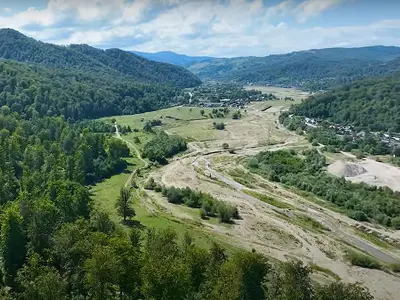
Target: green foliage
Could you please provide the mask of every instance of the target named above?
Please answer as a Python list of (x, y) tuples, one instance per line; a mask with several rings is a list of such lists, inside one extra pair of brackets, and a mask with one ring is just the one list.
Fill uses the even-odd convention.
[(1, 230), (0, 235), (1, 255), (5, 277), (5, 282), (9, 285), (13, 285), (18, 269), (25, 263), (26, 249), (26, 235), (23, 226), (23, 218), (20, 214), (18, 205), (15, 203), (5, 209), (1, 217)]
[(384, 131), (400, 132), (400, 87), (399, 78), (395, 76), (384, 78), (370, 79), (356, 82), (309, 98), (300, 104), (293, 107), (291, 112), (295, 114), (320, 119), (326, 119), (334, 123), (354, 126), (355, 130)]
[(245, 193), (250, 195), (264, 202), (274, 206), (278, 208), (285, 209), (294, 209), (294, 207), (293, 206), (289, 204), (278, 200), (267, 195), (263, 194), (253, 191), (248, 190), (244, 190)]
[(218, 130), (224, 130), (225, 128), (225, 124), (222, 122), (218, 123), (214, 122), (213, 125), (214, 128)]
[(392, 223), (393, 218), (399, 217), (400, 209), (400, 194), (385, 187), (382, 188), (372, 187), (365, 184), (353, 183), (347, 181), (343, 178), (338, 178), (326, 173), (323, 169), (326, 163), (325, 157), (315, 150), (303, 152), (304, 157), (298, 155), (293, 151), (286, 151), (262, 152), (256, 155), (253, 159), (257, 161), (257, 168), (253, 163), (249, 165), (250, 170), (263, 176), (270, 180), (279, 182), (299, 189), (311, 193), (344, 209), (350, 217), (360, 221), (368, 221), (372, 220), (386, 226), (398, 226)]
[(343, 48), (325, 49), (297, 52), (281, 55), (272, 55), (264, 57), (247, 57), (212, 59), (190, 65), (188, 69), (205, 81), (232, 82), (247, 84), (248, 82), (284, 86), (295, 86), (314, 91), (347, 83), (359, 78), (376, 76), (400, 70), (399, 49), (392, 47), (377, 47), (370, 47), (347, 49)]
[(160, 84), (173, 85), (179, 87), (190, 87), (198, 85), (201, 83), (198, 78), (186, 70), (169, 64), (159, 63), (147, 60), (131, 53), (117, 49), (113, 49), (103, 50), (94, 48), (87, 45), (71, 45), (67, 47), (43, 43), (27, 37), (17, 31), (10, 29), (2, 29), (0, 32), (0, 39), (2, 46), (0, 53), (1, 58), (39, 64), (52, 68), (60, 68), (66, 70), (85, 72), (98, 77), (104, 76), (113, 77), (117, 80), (126, 79), (133, 81), (155, 84)]
[(162, 164), (166, 163), (167, 159), (180, 152), (184, 151), (188, 148), (184, 139), (178, 136), (173, 135), (169, 135), (164, 132), (160, 132), (151, 140), (145, 145), (142, 153), (143, 157), (147, 158), (151, 161), (156, 161)]
[(335, 282), (326, 286), (322, 286), (317, 289), (316, 296), (318, 300), (345, 300), (343, 299), (350, 300), (374, 300), (373, 296), (369, 293), (368, 289), (360, 285), (359, 283), (345, 284), (342, 282)]
[(314, 292), (311, 280), (309, 276), (311, 272), (310, 268), (306, 266), (303, 266), (301, 262), (297, 261), (298, 262), (288, 262), (283, 264), (278, 270), (276, 269), (269, 273), (267, 276), (265, 284), (265, 288), (267, 296), (266, 300), (310, 300), (314, 299)]
[(235, 111), (232, 115), (232, 119), (236, 120), (241, 118), (241, 112), (239, 111)]
[(135, 211), (132, 206), (132, 200), (131, 193), (130, 189), (126, 188), (127, 187), (122, 187), (120, 191), (120, 194), (118, 198), (116, 203), (116, 207), (118, 214), (122, 217), (124, 222), (126, 222), (126, 219), (129, 218), (133, 217), (136, 215)]
[(61, 276), (56, 268), (47, 266), (44, 266), (44, 263), (38, 255), (33, 254), (26, 265), (18, 272), (17, 282), (22, 291), (18, 299), (29, 300), (33, 299), (48, 300), (59, 299), (61, 300), (68, 299), (67, 287), (67, 283)]
[(231, 223), (233, 219), (240, 219), (239, 213), (237, 207), (233, 206), (222, 201), (217, 200), (210, 195), (202, 192), (198, 192), (191, 189), (187, 187), (182, 189), (173, 187), (163, 187), (162, 189), (163, 195), (167, 197), (168, 202), (175, 204), (183, 204), (189, 207), (196, 208), (200, 208), (200, 218), (205, 219), (208, 217), (213, 217), (217, 216), (221, 222), (227, 223)]
[[(307, 295), (323, 295), (322, 289), (317, 288), (315, 293), (309, 275), (311, 270), (298, 263), (286, 263), (273, 267), (264, 256), (258, 253), (238, 251), (229, 258), (224, 249), (214, 243), (209, 250), (197, 248), (189, 235), (185, 235), (183, 242), (178, 242), (177, 235), (172, 229), (142, 231), (135, 229), (128, 233), (124, 231), (97, 231), (104, 226), (93, 226), (95, 223), (80, 219), (72, 223), (66, 223), (53, 234), (53, 244), (44, 257), (33, 252), (29, 256), (26, 263), (19, 269), (16, 282), (17, 287), (11, 291), (15, 299), (38, 299), (42, 300), (83, 298), (94, 299), (213, 299), (254, 300), (275, 299), (309, 299)], [(350, 299), (362, 300), (371, 298), (351, 298), (356, 291), (350, 286), (345, 285), (332, 290), (332, 296), (342, 295), (344, 290)], [(362, 295), (368, 296), (369, 292), (364, 289)]]
[(362, 253), (363, 252), (356, 251), (349, 248), (350, 249), (346, 249), (346, 253), (345, 258), (347, 260), (353, 265), (371, 269), (382, 269), (382, 267), (381, 263), (370, 256)]

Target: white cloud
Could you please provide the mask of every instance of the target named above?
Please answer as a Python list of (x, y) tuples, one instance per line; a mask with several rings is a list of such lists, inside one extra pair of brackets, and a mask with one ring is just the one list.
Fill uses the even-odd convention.
[(49, 26), (53, 25), (57, 20), (58, 17), (49, 10), (48, 9), (42, 10), (37, 10), (33, 7), (27, 8), (27, 10), (20, 12), (8, 17), (0, 17), (0, 27), (11, 27), (17, 29), (19, 29), (27, 25), (31, 25), (32, 24), (36, 25)]
[(13, 11), (11, 10), (13, 9), (7, 7), (3, 8), (3, 10), (5, 13), (9, 13)]
[(299, 22), (304, 22), (313, 17), (317, 16), (328, 9), (345, 1), (346, 0), (306, 0), (297, 6), (294, 11), (296, 15)]
[[(272, 6), (265, 5), (263, 0), (101, 0), (49, 0), (48, 6), (41, 10), (31, 8), (7, 17), (0, 17), (0, 26), (16, 28), (33, 37), (41, 40), (60, 44), (85, 43), (100, 47), (120, 47), (128, 50), (151, 51), (171, 50), (192, 55), (236, 56), (243, 55), (263, 55), (316, 48), (340, 46), (380, 44), (400, 45), (400, 20), (386, 20), (362, 26), (332, 27), (306, 27), (307, 23), (298, 26), (295, 21), (304, 22), (347, 0), (305, 0), (299, 3), (294, 0), (286, 0)], [(35, 29), (25, 26), (34, 24), (44, 26), (43, 30)]]

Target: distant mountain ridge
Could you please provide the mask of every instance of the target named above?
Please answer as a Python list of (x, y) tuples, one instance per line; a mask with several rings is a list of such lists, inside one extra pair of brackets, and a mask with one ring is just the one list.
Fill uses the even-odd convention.
[(145, 58), (151, 60), (159, 62), (163, 62), (172, 64), (184, 67), (187, 67), (195, 63), (216, 59), (214, 57), (202, 56), (191, 56), (180, 54), (170, 51), (163, 51), (154, 53), (150, 53), (135, 51), (130, 51), (132, 53)]
[(65, 68), (83, 70), (100, 74), (108, 74), (112, 76), (120, 77), (129, 76), (133, 80), (144, 83), (167, 84), (180, 88), (198, 86), (201, 82), (198, 77), (194, 75), (184, 68), (164, 63), (151, 61), (131, 53), (116, 49), (101, 50), (87, 45), (79, 45), (61, 46), (40, 42), (28, 37), (17, 31), (12, 29), (0, 29), (0, 58), (15, 60), (21, 62), (38, 64), (49, 67)]
[(400, 71), (397, 61), (400, 57), (400, 47), (373, 46), (358, 48), (335, 48), (303, 51), (280, 55), (272, 55), (264, 57), (247, 57), (223, 59), (217, 59), (201, 63), (193, 64), (187, 68), (203, 80), (232, 81), (242, 83), (261, 83), (288, 86), (294, 86), (312, 90), (324, 89), (348, 83), (358, 79), (388, 74), (392, 72)]
[(246, 83), (257, 83), (299, 87), (312, 90), (325, 89), (330, 87), (348, 83), (361, 78), (384, 75), (400, 70), (400, 47), (390, 46), (369, 46), (356, 48), (337, 48), (315, 49), (262, 57), (246, 57), (224, 58), (200, 57), (190, 57), (169, 52), (149, 53), (136, 53), (149, 59), (182, 65), (205, 81), (214, 81)]

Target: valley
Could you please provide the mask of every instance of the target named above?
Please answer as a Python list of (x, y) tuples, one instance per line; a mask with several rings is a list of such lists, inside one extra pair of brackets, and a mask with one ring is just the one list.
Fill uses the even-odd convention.
[[(258, 49), (250, 40), (242, 45), (238, 35), (234, 43), (213, 43), (204, 48), (179, 39), (173, 42), (201, 56), (190, 56), (167, 51), (152, 53), (132, 51), (131, 42), (145, 51), (164, 46), (164, 33), (179, 33), (185, 27), (185, 39), (192, 30), (185, 20), (193, 18), (179, 10), (182, 4), (160, 5), (178, 19), (183, 16), (181, 29), (161, 26), (167, 31), (158, 35), (149, 27), (142, 31), (138, 22), (134, 32), (120, 28), (143, 3), (112, 3), (105, 19), (115, 16), (109, 33), (102, 34), (100, 27), (87, 35), (88, 46), (80, 41), (80, 21), (65, 32), (56, 23), (70, 20), (59, 1), (50, 1), (47, 11), (32, 7), (25, 13), (53, 14), (54, 28), (51, 34), (42, 32), (47, 23), (30, 26), (16, 26), (18, 30), (54, 43), (41, 42), (10, 28), (0, 29), (0, 295), (1, 300), (105, 299), (182, 300), (397, 300), (400, 292), (400, 70), (400, 48), (395, 46), (373, 46), (354, 48), (329, 48), (274, 54), (271, 47), (261, 56), (222, 57), (225, 53), (250, 54)], [(208, 31), (200, 25), (205, 40), (213, 36), (221, 39), (228, 24), (221, 24)], [(265, 6), (261, 1), (231, 1), (241, 9), (255, 4)], [(207, 1), (196, 1), (194, 25), (202, 15), (201, 7)], [(23, 20), (26, 16), (6, 7), (2, 13)], [(92, 20), (97, 27), (101, 24), (98, 6)], [(100, 42), (102, 38), (125, 41), (116, 45)], [(50, 36), (60, 34), (68, 39), (56, 43)], [(127, 4), (120, 16), (112, 7)], [(151, 19), (156, 11), (143, 8), (143, 13)], [(158, 42), (158, 46), (145, 36), (151, 33)]]
[[(184, 106), (136, 115), (114, 117), (119, 126), (129, 126), (133, 129), (141, 129), (146, 121), (158, 119), (163, 123), (156, 129), (187, 138), (188, 150), (172, 159), (164, 166), (147, 166), (141, 163), (133, 167), (132, 177), (139, 186), (139, 199), (134, 206), (137, 212), (136, 220), (144, 227), (170, 227), (182, 232), (189, 231), (202, 247), (209, 247), (210, 237), (231, 249), (255, 249), (273, 260), (283, 261), (297, 259), (315, 267), (314, 280), (325, 283), (340, 278), (346, 282), (362, 282), (377, 299), (395, 299), (399, 289), (400, 278), (389, 268), (400, 263), (400, 243), (395, 231), (370, 224), (363, 224), (363, 230), (359, 230), (359, 223), (341, 213), (339, 208), (319, 198), (271, 181), (249, 171), (246, 166), (249, 157), (263, 151), (278, 151), (284, 149), (302, 150), (314, 148), (305, 138), (278, 125), (280, 112), (287, 110), (294, 101), (277, 100), (264, 102), (253, 102), (247, 107), (240, 120), (232, 120), (231, 113), (220, 119), (211, 119), (200, 114), (201, 108)], [(207, 193), (217, 199), (238, 207), (240, 219), (228, 225), (210, 220), (201, 220), (198, 209), (170, 203), (156, 191), (142, 188), (151, 177), (156, 183), (168, 187), (189, 188)], [(381, 270), (363, 268), (351, 265), (346, 257), (349, 250), (374, 258), (382, 265)], [(149, 137), (139, 131), (120, 136), (131, 148), (138, 159), (137, 151)], [(278, 92), (276, 96), (282, 98), (290, 95), (298, 104), (305, 94), (295, 90), (271, 87), (266, 92)], [(95, 200), (101, 208), (104, 197), (101, 186), (108, 185), (112, 178), (94, 187)], [(225, 130), (215, 130), (212, 126), (213, 121), (224, 122)], [(116, 201), (116, 193), (106, 197), (108, 202)], [(141, 140), (141, 144), (133, 143), (136, 136)], [(129, 175), (125, 175), (127, 185), (131, 179)], [(375, 238), (371, 231), (383, 237)], [(111, 206), (105, 210), (114, 213)], [(271, 107), (263, 112), (265, 105)], [(211, 109), (206, 109), (206, 116)]]

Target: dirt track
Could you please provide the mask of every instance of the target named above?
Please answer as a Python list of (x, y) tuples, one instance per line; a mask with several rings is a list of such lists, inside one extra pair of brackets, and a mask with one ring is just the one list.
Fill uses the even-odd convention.
[[(249, 115), (245, 119), (228, 123), (222, 140), (208, 140), (205, 148), (205, 142), (193, 142), (189, 144), (189, 152), (183, 156), (174, 160), (166, 166), (150, 174), (155, 180), (167, 186), (188, 187), (209, 193), (216, 198), (237, 205), (242, 219), (229, 227), (202, 221), (198, 217), (196, 221), (203, 222), (204, 228), (220, 235), (228, 243), (248, 249), (255, 249), (271, 257), (281, 260), (296, 258), (308, 263), (313, 263), (331, 270), (347, 282), (360, 281), (368, 287), (377, 299), (396, 299), (400, 292), (400, 278), (382, 271), (371, 270), (349, 266), (343, 259), (343, 240), (388, 263), (400, 262), (400, 257), (394, 252), (388, 252), (354, 235), (352, 226), (355, 222), (347, 217), (314, 204), (274, 183), (269, 182), (254, 175), (254, 188), (247, 187), (230, 177), (228, 171), (238, 169), (240, 159), (264, 150), (276, 150), (284, 148), (307, 146), (307, 142), (301, 137), (281, 128), (276, 122), (278, 113), (285, 107), (275, 107), (262, 113), (258, 108), (249, 108)], [(246, 189), (252, 189), (258, 192), (270, 195), (293, 206), (294, 210), (282, 210), (261, 201), (243, 192)], [(315, 231), (291, 222), (291, 216), (298, 213), (307, 214), (331, 230), (329, 231)], [(182, 219), (194, 219), (192, 215), (186, 213), (178, 206), (169, 203), (162, 198), (153, 193), (154, 201), (176, 217)], [(235, 154), (229, 154), (220, 147), (225, 142), (235, 149)], [(325, 275), (327, 281), (333, 279)]]

